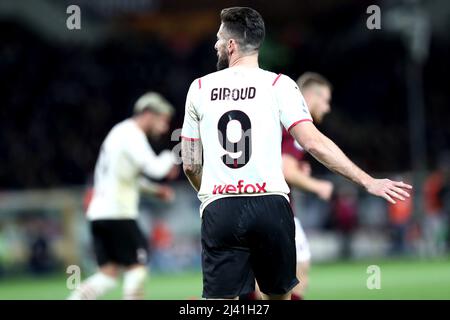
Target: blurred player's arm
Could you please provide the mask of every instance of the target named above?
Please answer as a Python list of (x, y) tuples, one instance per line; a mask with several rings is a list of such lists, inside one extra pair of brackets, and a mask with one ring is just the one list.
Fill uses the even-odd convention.
[(301, 168), (296, 158), (288, 154), (283, 154), (282, 158), (283, 164), (283, 170), (284, 176), (288, 184), (300, 189), (308, 192), (315, 193), (320, 199), (325, 200), (329, 200), (332, 194), (333, 189), (333, 185), (330, 181), (318, 179), (310, 176), (307, 172)]
[(203, 166), (202, 165), (202, 144), (200, 139), (195, 140), (182, 138), (181, 153), (182, 154), (183, 168), (184, 172), (194, 189), (198, 192), (201, 186)]
[(160, 184), (158, 183), (156, 183), (145, 178), (139, 178), (138, 182), (140, 191), (148, 195), (149, 195), (153, 196), (157, 194)]
[(172, 188), (166, 185), (154, 182), (147, 179), (143, 177), (142, 177), (138, 179), (139, 187), (139, 188), (141, 192), (147, 195), (155, 197), (164, 201), (171, 202), (174, 198), (175, 194)]
[(124, 150), (124, 156), (132, 165), (137, 167), (139, 172), (145, 176), (157, 180), (165, 178), (174, 179), (178, 174), (178, 167), (175, 165), (176, 161), (175, 155), (169, 150), (164, 150), (159, 154), (157, 155), (144, 137), (142, 137), (127, 144), (126, 148)]
[(312, 122), (308, 121), (304, 121), (297, 124), (290, 129), (290, 132), (297, 141), (304, 149), (325, 166), (332, 171), (337, 173), (362, 186), (371, 194), (382, 197), (393, 204), (395, 203), (395, 199), (403, 200), (410, 195), (404, 190), (411, 189), (413, 187), (405, 183), (386, 179), (375, 179), (355, 165), (341, 150), (337, 145), (318, 130)]
[(161, 179), (167, 176), (171, 176), (176, 170), (175, 162), (175, 158), (173, 154), (170, 150), (166, 150), (162, 151), (158, 156), (149, 147), (143, 158), (143, 164), (141, 168), (142, 173), (154, 179)]

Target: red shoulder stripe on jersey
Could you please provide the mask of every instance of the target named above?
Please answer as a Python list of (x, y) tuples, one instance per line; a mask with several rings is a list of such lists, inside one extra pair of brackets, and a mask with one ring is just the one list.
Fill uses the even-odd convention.
[(186, 140), (193, 141), (197, 141), (201, 139), (197, 138), (193, 138), (182, 136), (181, 137), (181, 138)]
[(201, 78), (198, 79), (199, 89), (201, 89)]
[(304, 119), (297, 121), (292, 124), (288, 129), (289, 132), (295, 125), (296, 125), (302, 122), (308, 121), (312, 122), (312, 120), (310, 119)]
[(272, 86), (274, 86), (282, 74), (280, 74), (282, 73), (278, 74), (274, 81), (273, 80)]

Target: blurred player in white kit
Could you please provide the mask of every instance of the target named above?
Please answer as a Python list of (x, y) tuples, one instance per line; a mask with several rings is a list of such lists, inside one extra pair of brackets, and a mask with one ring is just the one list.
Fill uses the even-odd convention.
[(148, 251), (147, 241), (137, 225), (139, 196), (140, 192), (152, 195), (166, 201), (171, 201), (174, 197), (173, 191), (170, 187), (153, 182), (146, 178), (159, 179), (165, 178), (172, 179), (178, 175), (178, 168), (175, 164), (175, 155), (166, 149), (157, 156), (148, 142), (147, 135), (156, 139), (167, 132), (175, 108), (157, 92), (149, 92), (140, 97), (135, 104), (133, 116), (115, 125), (104, 140), (95, 166), (94, 187), (92, 199), (87, 210), (87, 217), (90, 222), (90, 229), (99, 270), (83, 282), (72, 293), (68, 299), (73, 300), (91, 300), (99, 298), (117, 286), (119, 274), (124, 267), (123, 292), (123, 299), (143, 299), (145, 282), (147, 274)]

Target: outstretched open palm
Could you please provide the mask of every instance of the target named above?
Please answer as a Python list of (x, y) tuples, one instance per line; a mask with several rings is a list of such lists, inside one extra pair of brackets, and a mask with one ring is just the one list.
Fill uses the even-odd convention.
[(404, 201), (406, 198), (411, 197), (407, 191), (412, 189), (412, 186), (405, 183), (404, 182), (394, 181), (387, 179), (374, 179), (367, 187), (367, 191), (371, 194), (381, 197), (385, 199), (394, 205), (396, 203), (395, 199)]

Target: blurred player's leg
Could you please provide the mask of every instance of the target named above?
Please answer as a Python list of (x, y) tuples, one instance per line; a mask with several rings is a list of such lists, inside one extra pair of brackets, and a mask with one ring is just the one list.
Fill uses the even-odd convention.
[(303, 300), (307, 287), (308, 287), (309, 277), (310, 262), (309, 261), (306, 261), (302, 262), (298, 262), (297, 265), (297, 277), (300, 281), (298, 285), (293, 289), (291, 300)]
[(131, 221), (122, 237), (128, 239), (127, 243), (122, 245), (121, 256), (120, 262), (126, 267), (126, 272), (124, 273), (123, 292), (123, 299), (128, 300), (140, 300), (144, 299), (145, 293), (145, 285), (147, 274), (148, 252), (147, 242), (146, 238), (138, 226), (137, 221)]
[(123, 300), (144, 300), (145, 290), (144, 291), (147, 275), (147, 268), (145, 265), (137, 264), (128, 268), (124, 275), (123, 292)]
[(295, 240), (296, 244), (297, 266), (297, 271), (296, 275), (299, 280), (299, 284), (293, 289), (292, 296), (292, 300), (302, 300), (306, 291), (308, 285), (310, 264), (311, 252), (310, 254), (309, 244), (305, 235), (304, 231), (298, 218), (296, 217), (294, 218), (295, 224)]
[(68, 298), (68, 300), (94, 300), (104, 295), (116, 287), (117, 283), (117, 278), (119, 270), (117, 266), (113, 264), (108, 264), (101, 267), (98, 272), (91, 276), (81, 283), (79, 287), (73, 291), (71, 295)]

